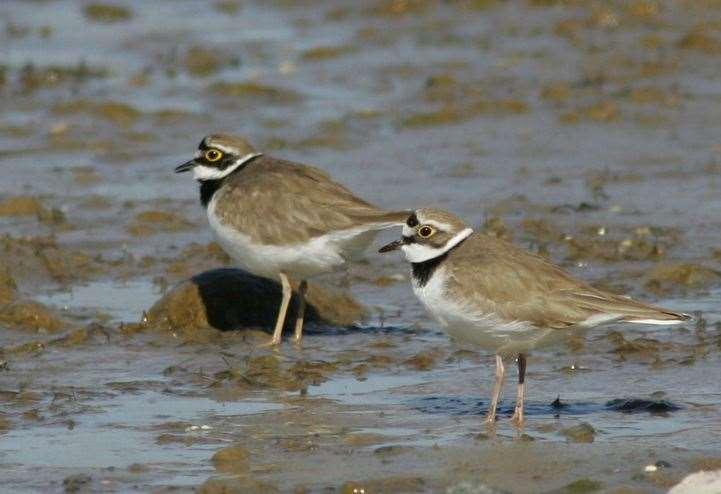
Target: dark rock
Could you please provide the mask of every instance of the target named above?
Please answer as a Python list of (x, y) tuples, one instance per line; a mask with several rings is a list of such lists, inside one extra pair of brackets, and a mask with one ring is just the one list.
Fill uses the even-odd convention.
[(565, 403), (560, 400), (560, 396), (556, 396), (558, 397), (551, 403), (551, 407), (554, 409), (562, 409), (568, 407), (568, 404)]
[(633, 398), (627, 399), (615, 399), (606, 403), (606, 408), (623, 413), (640, 413), (663, 414), (676, 411), (681, 409), (681, 407), (666, 400), (653, 400)]
[[(156, 302), (147, 313), (148, 326), (177, 331), (191, 331), (201, 328), (213, 328), (224, 331), (252, 328), (273, 329), (281, 299), (281, 287), (278, 282), (235, 269), (224, 268), (207, 271), (181, 283)], [(305, 321), (340, 326), (346, 326), (361, 319), (364, 314), (362, 307), (348, 295), (325, 290), (313, 284), (309, 284), (306, 298), (308, 303), (305, 316)], [(286, 320), (286, 331), (290, 331), (294, 321), (297, 301), (294, 293)]]

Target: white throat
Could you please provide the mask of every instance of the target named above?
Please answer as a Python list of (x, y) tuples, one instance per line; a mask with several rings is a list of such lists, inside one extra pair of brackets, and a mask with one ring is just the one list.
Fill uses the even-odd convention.
[(427, 261), (443, 255), (456, 246), (461, 242), (470, 236), (473, 232), (472, 228), (467, 228), (454, 235), (443, 247), (435, 248), (429, 246), (416, 243), (406, 244), (401, 246), (407, 260), (412, 263), (419, 263)]
[(222, 170), (216, 168), (203, 165), (197, 165), (193, 168), (194, 178), (197, 180), (219, 180), (229, 175), (239, 167), (249, 161), (261, 155), (263, 153), (250, 153), (237, 159), (233, 164)]

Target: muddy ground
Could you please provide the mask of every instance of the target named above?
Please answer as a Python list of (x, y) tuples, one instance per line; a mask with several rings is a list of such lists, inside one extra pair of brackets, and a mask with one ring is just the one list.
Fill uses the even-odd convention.
[[(691, 471), (720, 468), (721, 293), (721, 4), (718, 0), (617, 2), (456, 0), (449, 1), (377, 0), (366, 2), (114, 1), (6, 0), (0, 6), (0, 358), (0, 490), (11, 492), (450, 492), (664, 492)], [(189, 158), (203, 135), (217, 131), (241, 133), (266, 153), (318, 165), (369, 200), (392, 209), (434, 205), (455, 211), (470, 223), (548, 257), (598, 286), (700, 315), (700, 322), (672, 329), (612, 326), (569, 337), (557, 347), (530, 355), (527, 421), (523, 432), (510, 427), (512, 371), (496, 430), (482, 426), (493, 372), (491, 354), (452, 345), (413, 298), (400, 257), (370, 255), (348, 272), (313, 280), (313, 322), (300, 349), (288, 341), (276, 350), (261, 349), (279, 294), (277, 285), (228, 270), (229, 260), (212, 240), (191, 179), (171, 173), (175, 165)]]

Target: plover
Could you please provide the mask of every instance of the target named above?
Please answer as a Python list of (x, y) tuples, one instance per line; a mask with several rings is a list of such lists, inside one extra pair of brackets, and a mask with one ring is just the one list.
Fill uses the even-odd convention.
[(206, 136), (201, 142), (193, 159), (176, 167), (176, 173), (191, 171), (200, 185), (200, 201), (206, 209), (210, 225), (220, 245), (240, 267), (254, 274), (281, 280), (283, 295), (270, 344), (279, 344), (292, 292), (289, 276), (301, 281), (298, 288), (299, 305), (294, 334), (296, 342), (301, 341), (305, 308), (306, 279), (314, 276), (338, 270), (360, 255), (371, 242), (379, 230), (403, 224), (410, 211), (391, 212), (380, 209), (357, 197), (345, 187), (331, 180), (325, 172), (313, 167), (263, 155), (240, 137), (219, 134)]
[(486, 422), (494, 424), (504, 378), (503, 357), (517, 355), (518, 375), (517, 399), (512, 421), (521, 426), (524, 419), (526, 353), (566, 328), (589, 327), (614, 322), (666, 325), (680, 324), (690, 319), (689, 315), (649, 305), (597, 289), (571, 276), (545, 259), (520, 249), (505, 241), (488, 235), (476, 233), (460, 219), (447, 212), (434, 209), (419, 209), (410, 215), (403, 227), (402, 238), (381, 248), (380, 253), (401, 249), (412, 266), (411, 283), (416, 295), (449, 335), (460, 342), (467, 342), (496, 351), (495, 382)]

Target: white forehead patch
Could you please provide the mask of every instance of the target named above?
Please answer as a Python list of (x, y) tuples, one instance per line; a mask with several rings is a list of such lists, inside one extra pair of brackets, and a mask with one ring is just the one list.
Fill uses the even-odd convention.
[(261, 155), (263, 153), (251, 153), (236, 160), (233, 164), (222, 170), (217, 168), (203, 165), (197, 165), (193, 168), (194, 178), (197, 180), (218, 180), (225, 177), (234, 171), (240, 166), (248, 161)]

